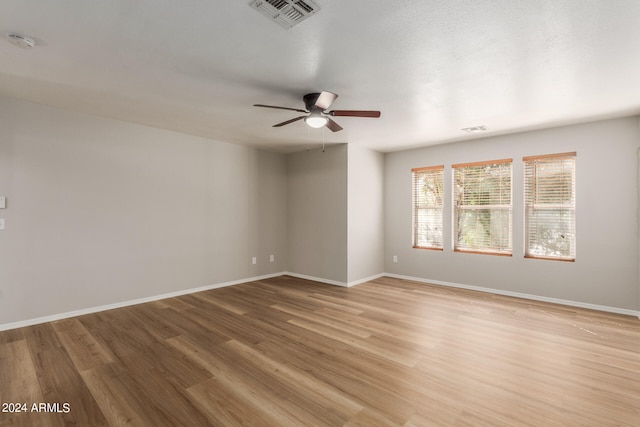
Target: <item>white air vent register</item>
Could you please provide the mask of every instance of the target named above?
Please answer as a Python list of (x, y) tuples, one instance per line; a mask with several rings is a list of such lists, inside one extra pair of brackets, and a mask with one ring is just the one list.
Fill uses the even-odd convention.
[(319, 6), (311, 0), (255, 0), (249, 5), (253, 8), (256, 9), (270, 18), (284, 28), (290, 29), (302, 22), (320, 10)]

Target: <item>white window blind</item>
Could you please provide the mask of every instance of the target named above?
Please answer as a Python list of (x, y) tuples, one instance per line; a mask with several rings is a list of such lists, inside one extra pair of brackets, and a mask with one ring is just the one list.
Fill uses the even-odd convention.
[(443, 209), (444, 165), (429, 167), (412, 169), (413, 207), (413, 247), (416, 248), (443, 250)]
[(525, 170), (525, 257), (575, 261), (575, 165), (576, 153), (564, 153), (543, 156), (523, 157)]
[(454, 251), (475, 252), (502, 255), (512, 255), (512, 204), (511, 200), (512, 158), (492, 161), (451, 165), (454, 172)]

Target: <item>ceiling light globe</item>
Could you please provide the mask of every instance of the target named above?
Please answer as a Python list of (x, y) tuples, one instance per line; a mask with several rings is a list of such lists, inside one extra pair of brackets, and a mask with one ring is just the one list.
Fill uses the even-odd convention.
[(328, 121), (329, 120), (325, 117), (318, 115), (312, 115), (310, 116), (305, 118), (305, 123), (306, 121), (307, 125), (313, 128), (320, 128), (326, 125)]

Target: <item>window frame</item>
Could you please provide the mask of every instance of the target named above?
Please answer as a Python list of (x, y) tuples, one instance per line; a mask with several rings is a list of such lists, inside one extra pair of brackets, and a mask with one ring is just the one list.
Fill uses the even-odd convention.
[[(411, 168), (412, 178), (412, 247), (416, 249), (420, 249), (444, 251), (444, 234), (443, 230), (444, 222), (444, 165), (438, 165), (434, 166)], [(425, 205), (418, 206), (417, 173), (433, 172), (439, 174), (441, 192), (439, 204)], [(418, 244), (420, 224), (419, 210), (432, 210), (439, 211), (440, 245), (427, 246)]]
[[(469, 253), (503, 256), (513, 256), (513, 158), (492, 160), (477, 162), (453, 164), (451, 167), (452, 171), (452, 232), (453, 248), (454, 252)], [(471, 205), (471, 204), (459, 205), (459, 199), (460, 191), (457, 186), (458, 182), (458, 173), (463, 169), (494, 165), (503, 165), (508, 163), (509, 173), (508, 179), (509, 187), (508, 193), (509, 195), (508, 203), (479, 205)], [(486, 209), (499, 212), (506, 210), (508, 215), (507, 240), (508, 244), (505, 248), (493, 246), (477, 247), (465, 247), (461, 245), (458, 235), (460, 227), (460, 212), (466, 210), (479, 210)], [(486, 206), (485, 208), (475, 206)]]
[[(524, 217), (524, 257), (528, 259), (538, 259), (569, 262), (575, 262), (576, 258), (576, 242), (577, 238), (576, 234), (576, 174), (577, 152), (565, 152), (552, 154), (522, 157), (524, 165), (523, 169), (524, 181), (523, 193)], [(566, 256), (560, 255), (556, 256), (552, 255), (536, 255), (531, 252), (531, 224), (532, 210), (540, 210), (555, 211), (563, 213), (570, 212), (569, 226), (570, 230), (569, 250), (570, 254)], [(534, 180), (535, 168), (533, 172), (529, 172), (529, 164), (533, 165), (535, 162), (544, 161), (548, 163), (560, 159), (572, 159), (571, 176), (571, 204), (556, 203), (552, 204), (536, 203), (536, 201), (530, 201), (531, 195), (535, 193), (534, 189), (529, 187), (535, 184), (528, 179)], [(552, 191), (559, 191), (553, 187)], [(536, 205), (542, 206), (536, 209)]]

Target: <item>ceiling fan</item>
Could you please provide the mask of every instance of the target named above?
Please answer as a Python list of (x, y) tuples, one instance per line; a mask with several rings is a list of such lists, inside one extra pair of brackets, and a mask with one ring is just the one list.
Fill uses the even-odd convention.
[(302, 113), (308, 113), (307, 115), (301, 116), (273, 125), (273, 127), (280, 127), (304, 119), (307, 125), (314, 128), (320, 128), (325, 126), (335, 133), (343, 129), (339, 124), (332, 120), (330, 116), (361, 117), (377, 118), (381, 115), (380, 111), (362, 110), (336, 110), (326, 111), (333, 102), (339, 95), (329, 92), (324, 91), (319, 93), (311, 93), (304, 95), (303, 99), (306, 109), (300, 109), (285, 107), (260, 104), (253, 104), (257, 107), (273, 108), (294, 111)]

